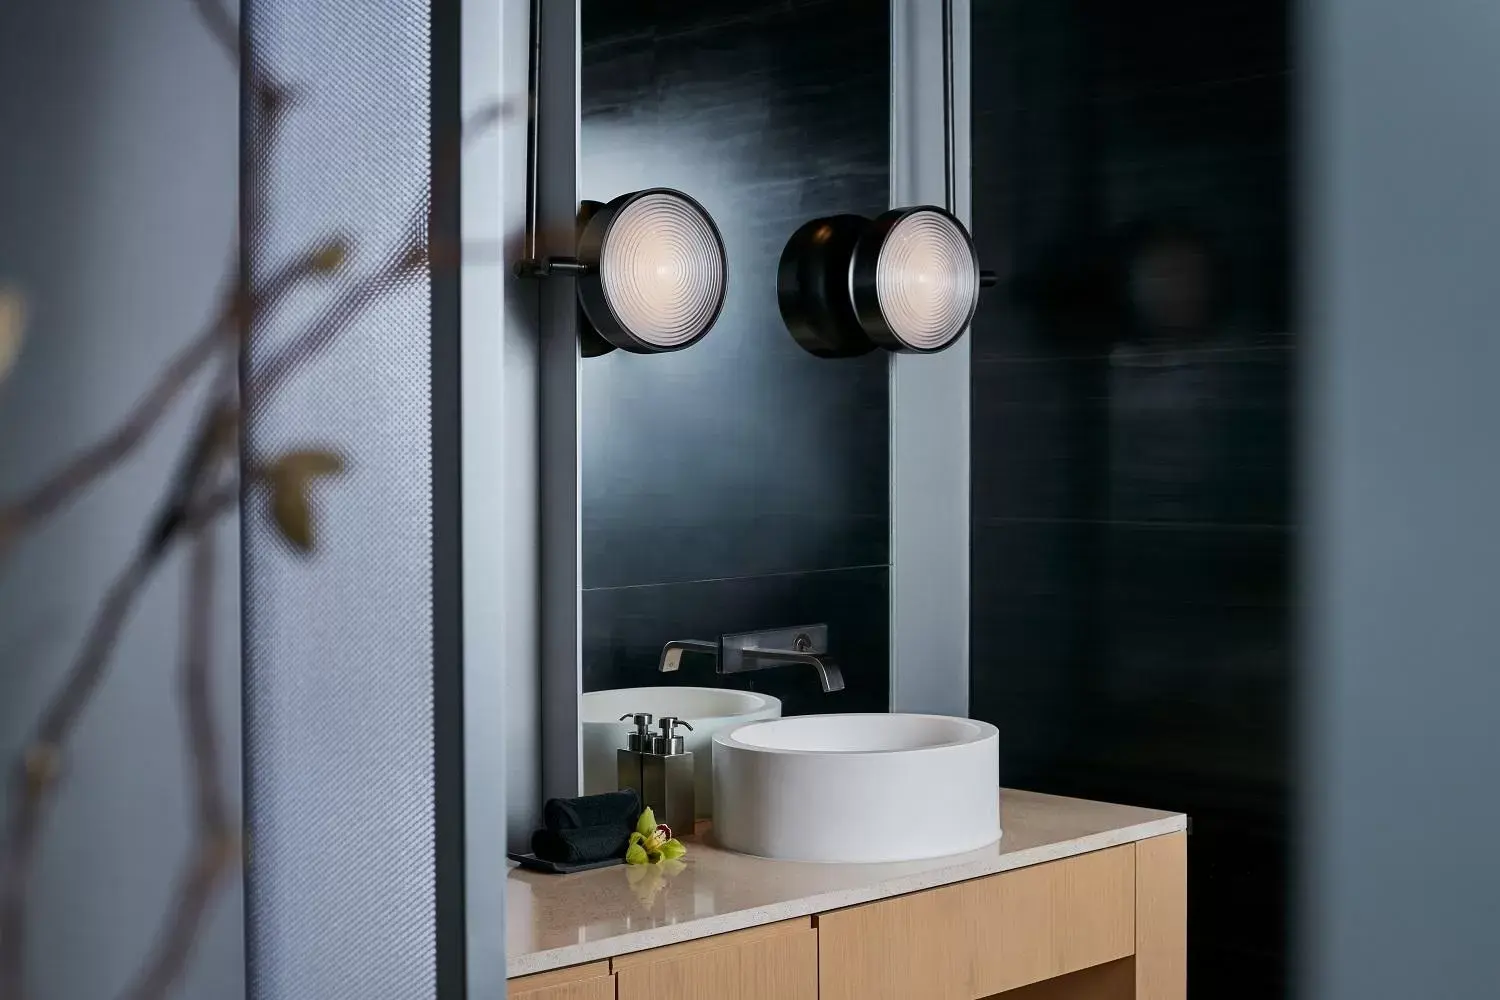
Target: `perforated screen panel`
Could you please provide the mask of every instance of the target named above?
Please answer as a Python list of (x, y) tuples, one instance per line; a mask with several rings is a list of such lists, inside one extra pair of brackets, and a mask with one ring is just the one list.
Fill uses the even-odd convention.
[(438, 993), (434, 668), (434, 585), (432, 288), (426, 275), (397, 280), (374, 277), (400, 247), (430, 190), (431, 17), (427, 0), (245, 0), (245, 43), (251, 67), (286, 85), (291, 99), (276, 127), (246, 129), (246, 180), (263, 192), (249, 203), (246, 254), (251, 281), (261, 284), (320, 244), (340, 238), (351, 248), (338, 274), (308, 280), (279, 307), (256, 317), (246, 356), (246, 460), (260, 462), (299, 448), (329, 449), (344, 455), (346, 469), (312, 488), (314, 548), (305, 555), (286, 543), (269, 514), (266, 490), (250, 488), (244, 530), (246, 804), (250, 855), (247, 870), (248, 993), (253, 1000), (427, 998)]

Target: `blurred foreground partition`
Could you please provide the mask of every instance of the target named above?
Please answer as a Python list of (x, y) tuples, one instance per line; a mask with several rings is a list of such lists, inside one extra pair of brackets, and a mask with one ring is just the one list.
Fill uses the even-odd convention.
[(1500, 673), (1497, 647), (1500, 484), (1500, 395), (1494, 388), (1500, 361), (1500, 131), (1495, 97), (1500, 87), (1500, 7), (1470, 0), (1312, 0), (1302, 5), (1305, 266), (1301, 285), (1313, 351), (1305, 386), (1305, 646), (1309, 671), (1303, 733), (1307, 771), (1303, 807), (1301, 949), (1303, 996), (1320, 1000), (1490, 997), (1500, 991), (1495, 952), (1500, 875), (1495, 833), (1500, 824)]

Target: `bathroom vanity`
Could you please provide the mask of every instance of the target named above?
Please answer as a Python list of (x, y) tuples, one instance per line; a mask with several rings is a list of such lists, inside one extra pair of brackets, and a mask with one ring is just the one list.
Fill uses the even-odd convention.
[[(1186, 995), (1186, 818), (1179, 814), (1004, 789), (1000, 794), (1004, 839), (981, 850), (924, 861), (881, 864), (821, 864), (766, 860), (721, 849), (704, 823), (682, 862), (662, 866), (616, 867), (566, 877), (511, 870), (507, 885), (507, 960), (510, 996), (533, 1000), (1024, 1000), (1182, 1000)], [(915, 839), (940, 818), (908, 815), (894, 802), (888, 820)]]

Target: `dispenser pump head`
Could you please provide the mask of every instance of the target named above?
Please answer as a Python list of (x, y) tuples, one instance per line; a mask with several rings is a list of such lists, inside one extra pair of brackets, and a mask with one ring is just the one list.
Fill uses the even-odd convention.
[(635, 731), (629, 734), (628, 749), (637, 752), (648, 752), (652, 739), (650, 727), (654, 717), (649, 713), (626, 713), (620, 717), (620, 721), (631, 720), (632, 724), (636, 727)]
[(657, 721), (661, 734), (652, 738), (650, 752), (660, 756), (672, 756), (686, 753), (684, 738), (675, 734), (676, 727), (683, 727), (692, 732), (693, 728), (691, 724), (675, 716), (663, 716)]

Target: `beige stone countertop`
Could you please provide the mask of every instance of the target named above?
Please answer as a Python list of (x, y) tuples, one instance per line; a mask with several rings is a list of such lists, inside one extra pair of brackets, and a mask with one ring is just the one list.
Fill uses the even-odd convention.
[[(516, 977), (841, 908), (1185, 830), (1185, 815), (1006, 789), (1001, 791), (1002, 840), (980, 851), (923, 861), (882, 864), (823, 864), (774, 861), (730, 852), (713, 846), (711, 833), (688, 841), (687, 858), (657, 866), (618, 866), (563, 876), (532, 872), (512, 866), (507, 881), (507, 976)], [(892, 808), (892, 822), (912, 822), (911, 837), (921, 838), (921, 823)]]

